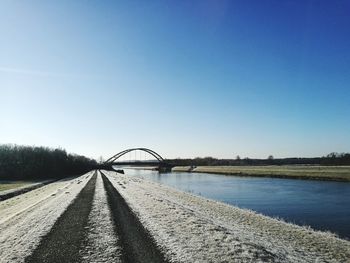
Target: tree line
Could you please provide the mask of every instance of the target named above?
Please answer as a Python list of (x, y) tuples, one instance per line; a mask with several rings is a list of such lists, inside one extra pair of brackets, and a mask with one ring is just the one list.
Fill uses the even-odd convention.
[[(69, 154), (63, 149), (53, 149), (46, 147), (22, 146), (5, 144), (7, 145), (0, 145), (0, 180), (18, 180), (55, 178), (59, 179), (75, 175), (80, 175), (94, 169), (99, 168), (99, 164), (95, 160), (79, 155), (73, 154)], [(350, 165), (350, 153), (336, 153), (334, 152), (322, 157), (308, 158), (275, 158), (271, 155), (264, 159), (241, 158), (238, 156), (234, 159), (221, 159), (210, 157), (187, 159), (167, 159), (166, 162), (173, 165), (190, 166), (227, 166), (250, 165)]]
[(334, 152), (322, 157), (304, 158), (274, 158), (271, 154), (268, 158), (264, 159), (240, 158), (238, 155), (235, 159), (219, 159), (211, 157), (198, 158), (190, 159), (183, 159), (179, 158), (173, 159), (167, 159), (166, 161), (170, 164), (182, 166), (228, 166), (251, 165), (350, 165), (350, 153), (336, 153)]
[(95, 160), (82, 156), (74, 154), (69, 154), (63, 149), (53, 149), (45, 147), (37, 147), (27, 146), (11, 145), (5, 144), (7, 145), (0, 145), (0, 180), (16, 180), (39, 179), (56, 178), (58, 179), (70, 176), (83, 174), (96, 167), (97, 163)]

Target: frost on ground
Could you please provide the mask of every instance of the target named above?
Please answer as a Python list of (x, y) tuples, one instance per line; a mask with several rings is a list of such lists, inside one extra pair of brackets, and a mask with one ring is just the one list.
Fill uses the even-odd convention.
[(0, 201), (5, 200), (7, 199), (18, 195), (35, 189), (40, 187), (44, 186), (44, 185), (54, 181), (55, 180), (46, 180), (36, 183), (26, 184), (22, 186), (7, 190), (1, 191), (0, 192)]
[(108, 178), (138, 216), (141, 221), (154, 237), (159, 246), (163, 248), (170, 261), (175, 262), (319, 262), (349, 262), (350, 256), (350, 242), (325, 233), (286, 223), (248, 210), (242, 209), (182, 192), (166, 186), (134, 177), (130, 177), (110, 172), (105, 172)]
[(95, 192), (92, 209), (90, 213), (87, 231), (87, 240), (84, 249), (80, 252), (84, 261), (87, 262), (121, 262), (120, 258), (121, 256), (121, 249), (118, 247), (116, 235), (114, 234), (113, 223), (107, 200), (106, 192), (104, 188), (103, 182), (100, 174), (99, 173), (96, 181)]
[(74, 179), (69, 179), (58, 181), (10, 199), (0, 202), (0, 262), (24, 262), (25, 257), (29, 256), (39, 243), (42, 236), (48, 233), (58, 218), (66, 209), (90, 179), (93, 172), (89, 173)]

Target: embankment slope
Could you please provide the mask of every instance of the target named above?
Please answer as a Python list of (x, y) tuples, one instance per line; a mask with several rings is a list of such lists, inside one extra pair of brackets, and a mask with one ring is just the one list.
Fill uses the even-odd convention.
[(310, 229), (290, 224), (246, 210), (178, 191), (172, 188), (138, 178), (121, 175), (111, 172), (105, 172), (113, 185), (150, 232), (171, 262), (347, 262), (350, 258), (350, 242), (336, 237), (328, 233), (317, 232)]

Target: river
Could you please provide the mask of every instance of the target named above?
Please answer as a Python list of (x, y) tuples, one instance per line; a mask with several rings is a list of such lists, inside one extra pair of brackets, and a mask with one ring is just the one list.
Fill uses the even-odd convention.
[(314, 229), (325, 231), (330, 231), (337, 234), (343, 238), (350, 239), (350, 183), (306, 180), (231, 176), (215, 174), (197, 173), (160, 173), (153, 171), (125, 169), (125, 174), (140, 177), (170, 186), (197, 195), (220, 201), (243, 208), (247, 208), (269, 216), (281, 218), (288, 222), (290, 222), (300, 225), (306, 225), (310, 226)]

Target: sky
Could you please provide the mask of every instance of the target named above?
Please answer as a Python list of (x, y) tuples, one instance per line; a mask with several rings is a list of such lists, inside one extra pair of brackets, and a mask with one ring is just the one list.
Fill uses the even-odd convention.
[(331, 152), (350, 152), (350, 1), (344, 1), (273, 0), (265, 1), (96, 1), (34, 1), (1, 0), (0, 8), (0, 143), (10, 143), (64, 148), (68, 151), (96, 158), (106, 158), (125, 149), (136, 147), (147, 147), (156, 151), (165, 158), (213, 156), (219, 158), (235, 158), (238, 154), (242, 158), (293, 157), (323, 156)]

